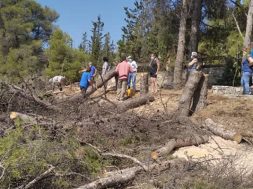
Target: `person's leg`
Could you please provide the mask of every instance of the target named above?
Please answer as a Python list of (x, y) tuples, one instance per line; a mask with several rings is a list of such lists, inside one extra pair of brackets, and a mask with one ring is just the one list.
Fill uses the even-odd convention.
[(244, 79), (244, 73), (242, 73), (241, 80), (241, 85), (243, 88), (243, 94), (245, 94), (245, 90)]
[(132, 73), (132, 82), (133, 90), (136, 91), (136, 72)]
[(157, 89), (157, 77), (155, 77), (154, 80), (154, 93), (156, 94), (158, 90)]
[(127, 88), (127, 80), (124, 80), (122, 81), (122, 85), (121, 90), (122, 88), (120, 95), (120, 100), (124, 100), (124, 96), (126, 92)]
[(122, 80), (119, 79), (118, 81), (117, 92), (117, 98), (119, 101), (120, 97), (120, 96), (122, 88)]
[(127, 83), (128, 88), (132, 87), (131, 86), (132, 77), (132, 73), (129, 73)]
[(244, 94), (250, 94), (249, 79), (250, 81), (249, 77), (250, 79), (251, 74), (247, 72), (244, 72), (242, 78), (243, 76), (243, 90)]
[(154, 77), (151, 77), (151, 90), (153, 94), (154, 92)]
[(117, 92), (118, 86), (118, 75), (117, 75), (113, 78), (115, 78), (115, 89)]

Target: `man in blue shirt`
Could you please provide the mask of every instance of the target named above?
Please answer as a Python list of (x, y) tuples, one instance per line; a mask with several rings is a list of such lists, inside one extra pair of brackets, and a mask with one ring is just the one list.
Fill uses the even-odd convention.
[(83, 95), (85, 95), (88, 87), (89, 87), (91, 80), (90, 67), (86, 68), (85, 70), (83, 70), (80, 82), (80, 88)]
[(243, 94), (249, 95), (251, 94), (251, 90), (249, 85), (250, 79), (250, 78), (252, 75), (252, 67), (251, 67), (249, 62), (248, 60), (247, 53), (247, 49), (243, 49), (243, 53), (242, 66), (242, 71), (241, 84), (243, 87)]

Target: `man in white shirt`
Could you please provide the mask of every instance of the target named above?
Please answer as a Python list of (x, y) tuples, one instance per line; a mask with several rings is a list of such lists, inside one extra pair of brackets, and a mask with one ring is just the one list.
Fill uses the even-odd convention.
[(137, 69), (138, 67), (136, 61), (133, 60), (131, 56), (128, 56), (127, 59), (128, 62), (132, 68), (133, 71), (129, 73), (128, 78), (128, 88), (131, 88), (131, 84), (132, 84), (132, 88), (135, 92), (136, 88), (136, 79)]
[(64, 87), (65, 81), (65, 76), (54, 76), (53, 78), (49, 79), (49, 82), (52, 86), (54, 91), (55, 86), (58, 86), (61, 92), (62, 90), (63, 85)]

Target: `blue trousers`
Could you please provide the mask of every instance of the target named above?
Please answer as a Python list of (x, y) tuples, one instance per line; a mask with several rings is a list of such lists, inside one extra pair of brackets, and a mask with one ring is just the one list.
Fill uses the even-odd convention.
[(132, 83), (132, 88), (135, 90), (136, 90), (136, 72), (131, 72), (130, 74), (129, 72), (128, 79), (128, 88), (130, 88)]
[(252, 74), (249, 72), (243, 72), (241, 79), (241, 84), (243, 87), (243, 94), (251, 94), (251, 92), (249, 84), (250, 78)]

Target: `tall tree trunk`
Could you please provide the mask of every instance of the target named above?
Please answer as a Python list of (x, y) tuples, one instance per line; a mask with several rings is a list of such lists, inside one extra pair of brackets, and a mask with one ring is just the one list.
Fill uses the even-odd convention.
[(253, 15), (253, 0), (251, 0), (249, 4), (249, 8), (247, 18), (247, 23), (245, 36), (244, 41), (244, 47), (249, 47), (251, 35), (252, 33)]
[(178, 44), (176, 60), (175, 64), (174, 75), (174, 87), (176, 88), (180, 88), (182, 85), (182, 79), (183, 63), (185, 47), (185, 42), (186, 28), (187, 10), (187, 0), (183, 0), (180, 23), (179, 33)]
[(201, 16), (201, 10), (202, 0), (195, 0), (194, 3), (192, 17), (191, 29), (190, 40), (190, 52), (197, 52), (198, 50), (199, 34), (199, 27)]

